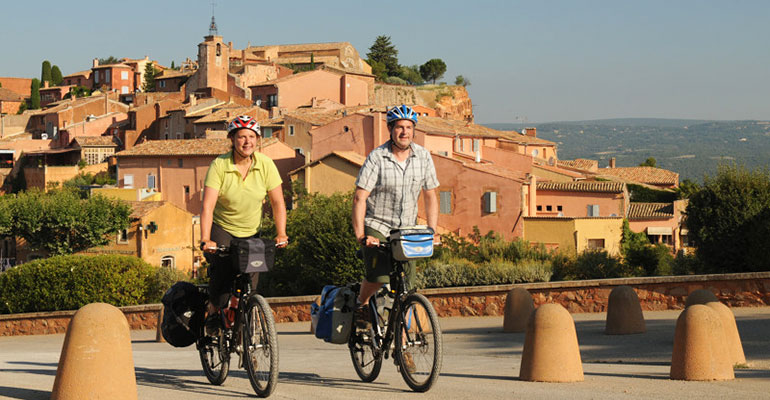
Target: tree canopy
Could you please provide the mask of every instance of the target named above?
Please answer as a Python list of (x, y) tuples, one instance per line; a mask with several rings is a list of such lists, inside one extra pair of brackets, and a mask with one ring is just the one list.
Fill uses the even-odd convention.
[(458, 75), (455, 80), (455, 85), (459, 85), (465, 87), (470, 86), (471, 84), (470, 80), (467, 78), (461, 75)]
[(423, 78), (427, 81), (431, 81), (435, 84), (436, 80), (442, 78), (447, 69), (446, 64), (440, 59), (431, 59), (421, 66), (420, 67), (420, 73)]
[(376, 38), (374, 43), (369, 49), (369, 53), (367, 53), (368, 61), (370, 65), (374, 62), (382, 63), (384, 65), (387, 76), (399, 76), (400, 68), (398, 60), (398, 51), (395, 46), (391, 43), (391, 39), (389, 36), (381, 35)]
[(424, 80), (420, 74), (418, 65), (411, 66), (402, 66), (400, 71), (400, 78), (406, 81), (410, 84), (415, 85), (419, 85), (424, 83)]
[(120, 60), (113, 56), (110, 56), (106, 58), (99, 58), (99, 65), (105, 65), (116, 64), (120, 62)]
[(29, 109), (40, 109), (40, 95), (39, 91), (41, 83), (37, 78), (33, 78), (31, 82), (31, 93), (29, 101)]
[(655, 158), (653, 157), (649, 157), (642, 163), (638, 165), (643, 167), (646, 166), (651, 167), (655, 167), (657, 166), (657, 162)]
[(9, 196), (0, 197), (0, 219), (4, 218), (2, 210), (10, 210), (12, 217), (10, 225), (11, 234), (24, 239), (33, 250), (45, 250), (51, 255), (70, 254), (97, 246), (104, 245), (110, 241), (108, 235), (128, 227), (131, 210), (127, 203), (97, 195), (83, 200), (76, 190), (63, 189), (44, 192), (33, 190), (18, 193), (15, 197)]
[(60, 69), (57, 65), (53, 65), (51, 69), (51, 85), (54, 86), (59, 86), (63, 81), (63, 77)]
[(50, 61), (46, 60), (45, 59), (42, 63), (42, 67), (41, 76), (40, 82), (47, 82), (51, 83), (52, 79), (52, 70)]
[(767, 255), (770, 248), (770, 172), (766, 169), (749, 170), (742, 166), (728, 165), (720, 165), (715, 177), (706, 176), (702, 188), (690, 196), (686, 214), (686, 222), (689, 232), (689, 237), (696, 247), (696, 256), (708, 272), (716, 273), (762, 271), (770, 270), (770, 259)]
[(155, 77), (159, 75), (162, 72), (158, 69), (156, 69), (153, 63), (150, 62), (146, 64), (144, 74), (144, 81), (141, 89), (145, 92), (153, 92), (156, 88)]

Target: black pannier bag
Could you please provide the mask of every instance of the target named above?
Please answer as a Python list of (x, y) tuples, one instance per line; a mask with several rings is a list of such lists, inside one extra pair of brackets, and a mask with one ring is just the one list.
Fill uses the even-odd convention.
[(236, 273), (246, 273), (267, 272), (272, 268), (275, 258), (275, 241), (269, 239), (257, 238), (235, 238), (230, 241), (230, 255), (233, 267)]
[(194, 285), (188, 282), (177, 282), (167, 290), (162, 299), (164, 311), (161, 329), (163, 338), (174, 347), (185, 347), (195, 343), (202, 331), (205, 314), (205, 304), (206, 296)]

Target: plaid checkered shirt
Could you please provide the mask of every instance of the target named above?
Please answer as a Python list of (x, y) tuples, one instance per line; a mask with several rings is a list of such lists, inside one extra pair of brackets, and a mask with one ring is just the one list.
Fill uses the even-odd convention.
[(416, 225), (418, 206), (418, 198), (421, 190), (429, 190), (437, 188), (439, 184), (432, 158), (428, 150), (414, 143), (410, 144), (411, 152), (404, 163), (399, 163), (395, 158), (391, 150), (391, 140), (375, 149), (370, 153), (359, 172), (355, 185), (370, 192), (366, 205), (365, 225), (378, 231), (387, 237), (392, 229)]

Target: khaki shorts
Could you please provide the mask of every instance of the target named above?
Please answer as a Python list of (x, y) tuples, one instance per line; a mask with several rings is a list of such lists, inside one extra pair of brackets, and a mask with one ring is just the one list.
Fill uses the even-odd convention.
[[(365, 280), (374, 283), (390, 283), (392, 288), (395, 282), (391, 283), (389, 275), (391, 270), (391, 254), (377, 248), (373, 248), (362, 246), (365, 266)], [(405, 284), (407, 290), (413, 287), (416, 273), (415, 261), (410, 261), (404, 264), (405, 275), (406, 279)], [(365, 235), (374, 237), (383, 242), (387, 240), (380, 232), (367, 226), (365, 229)]]

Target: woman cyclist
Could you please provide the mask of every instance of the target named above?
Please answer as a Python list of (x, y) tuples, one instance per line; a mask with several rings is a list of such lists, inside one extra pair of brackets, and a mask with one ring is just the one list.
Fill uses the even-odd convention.
[[(286, 209), (281, 187), (282, 181), (274, 162), (268, 157), (257, 151), (257, 143), (261, 136), (258, 122), (248, 116), (238, 116), (228, 124), (228, 137), (232, 142), (232, 150), (218, 157), (211, 163), (205, 179), (201, 219), (201, 248), (205, 253), (209, 266), (209, 306), (207, 324), (207, 331), (217, 330), (219, 318), (214, 317), (220, 309), (226, 306), (237, 274), (231, 267), (229, 259), (212, 256), (218, 246), (228, 246), (232, 238), (246, 238), (258, 235), (261, 221), (263, 201), (267, 195), (271, 204), (273, 217), (275, 221), (277, 247), (285, 247), (288, 241), (286, 233)], [(256, 287), (258, 276), (256, 272), (252, 277), (252, 287)]]

